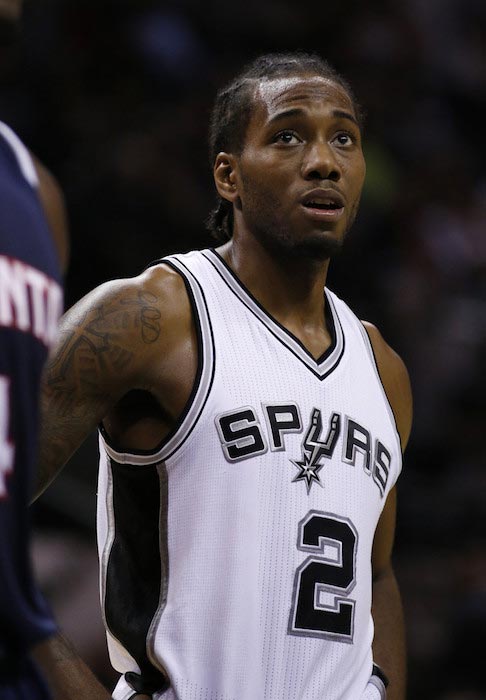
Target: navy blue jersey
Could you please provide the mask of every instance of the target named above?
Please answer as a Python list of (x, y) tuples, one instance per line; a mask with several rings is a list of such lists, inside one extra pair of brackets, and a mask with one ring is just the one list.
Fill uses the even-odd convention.
[(11, 130), (0, 122), (0, 671), (14, 659), (21, 659), (33, 645), (52, 634), (56, 628), (46, 604), (37, 589), (32, 575), (29, 550), (29, 503), (37, 456), (39, 421), (39, 388), (42, 369), (46, 360), (49, 346), (56, 333), (58, 319), (62, 309), (62, 294), (59, 262), (46, 217), (37, 193), (37, 176), (29, 153)]

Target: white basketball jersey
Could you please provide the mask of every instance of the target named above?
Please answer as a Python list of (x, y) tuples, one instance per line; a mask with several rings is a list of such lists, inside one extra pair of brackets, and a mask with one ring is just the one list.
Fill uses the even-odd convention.
[(350, 309), (330, 291), (325, 289), (326, 313), (332, 335), (332, 345), (317, 362), (299, 341), (264, 310), (215, 251), (207, 250), (169, 257), (163, 261), (183, 275), (193, 310), (199, 345), (199, 367), (192, 397), (176, 429), (155, 452), (121, 453), (102, 434), (98, 516), (98, 533), (102, 572), (102, 600), (112, 663), (123, 675), (113, 696), (118, 700), (131, 698), (133, 687), (167, 700), (352, 700), (385, 698), (384, 685), (372, 674), (371, 553), (375, 529), (387, 497), (401, 469), (401, 449), (393, 415), (382, 386), (367, 333)]

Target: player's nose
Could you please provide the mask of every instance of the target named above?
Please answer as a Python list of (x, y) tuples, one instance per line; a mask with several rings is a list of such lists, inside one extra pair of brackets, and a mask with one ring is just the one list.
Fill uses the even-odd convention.
[(328, 143), (324, 141), (318, 141), (316, 140), (308, 145), (304, 152), (301, 169), (304, 179), (328, 179), (334, 181), (338, 181), (341, 176), (341, 170), (332, 146)]

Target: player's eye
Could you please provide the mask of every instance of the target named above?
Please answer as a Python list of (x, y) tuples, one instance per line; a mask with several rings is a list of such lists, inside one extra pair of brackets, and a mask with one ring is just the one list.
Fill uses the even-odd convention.
[(354, 135), (348, 132), (339, 132), (336, 136), (334, 140), (341, 146), (348, 146), (353, 145), (356, 141)]
[(295, 145), (301, 142), (300, 138), (299, 138), (295, 132), (288, 130), (282, 130), (276, 134), (273, 140), (276, 144), (277, 143), (288, 145)]

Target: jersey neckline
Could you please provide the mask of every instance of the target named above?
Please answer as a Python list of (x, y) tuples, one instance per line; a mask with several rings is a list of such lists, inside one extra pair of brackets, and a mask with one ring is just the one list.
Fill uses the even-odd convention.
[(330, 292), (325, 287), (323, 291), (326, 301), (326, 308), (329, 312), (326, 317), (327, 326), (331, 336), (331, 344), (317, 360), (299, 339), (279, 322), (265, 309), (244, 284), (215, 249), (211, 248), (200, 252), (217, 272), (231, 291), (268, 330), (317, 377), (322, 380), (330, 374), (339, 363), (344, 352), (345, 344), (344, 332)]

